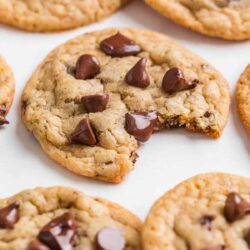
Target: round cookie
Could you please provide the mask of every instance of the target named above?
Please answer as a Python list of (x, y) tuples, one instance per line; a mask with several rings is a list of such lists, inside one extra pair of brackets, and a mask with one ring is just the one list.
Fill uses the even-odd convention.
[(203, 133), (211, 137), (216, 138), (220, 136), (227, 121), (230, 101), (228, 84), (220, 74), (204, 60), (193, 54), (163, 35), (149, 31), (132, 29), (107, 29), (82, 35), (68, 42), (51, 52), (38, 68), (25, 87), (22, 98), (22, 117), (25, 124), (39, 141), (44, 151), (53, 159), (70, 170), (78, 174), (110, 182), (120, 182), (127, 173), (132, 170), (137, 156), (136, 151), (140, 142), (147, 141), (153, 132), (165, 128), (179, 128), (184, 127), (189, 130)]
[(110, 15), (124, 5), (129, 0), (75, 0), (71, 1), (67, 0), (31, 0), (0, 0), (0, 22), (30, 31), (39, 32), (45, 32), (66, 30), (89, 24), (100, 20)]
[(198, 0), (194, 1), (190, 0), (145, 0), (149, 5), (159, 12), (173, 21), (185, 27), (209, 36), (218, 37), (231, 40), (242, 40), (250, 38), (250, 4), (249, 0)]
[(237, 101), (238, 109), (239, 113), (244, 125), (249, 133), (250, 133), (250, 65), (247, 66), (247, 67), (240, 77), (240, 78), (237, 84)]
[(0, 56), (0, 127), (4, 125), (9, 123), (5, 118), (8, 113), (12, 103), (14, 95), (15, 88), (14, 83), (14, 79), (13, 74), (11, 70), (3, 58), (3, 57)]
[[(137, 217), (127, 210), (118, 205), (102, 199), (96, 198), (92, 198), (74, 189), (63, 187), (52, 187), (48, 188), (39, 188), (32, 190), (27, 190), (9, 198), (0, 200), (0, 225), (1, 229), (0, 240), (0, 250), (50, 250), (54, 249), (67, 250), (71, 249), (77, 250), (84, 249), (88, 250), (95, 249), (112, 249), (137, 250), (141, 249), (140, 240), (141, 222)], [(104, 248), (108, 244), (110, 248)]]
[(250, 246), (250, 179), (242, 177), (220, 173), (211, 173), (197, 176), (185, 181), (163, 195), (153, 206), (145, 222), (142, 235), (143, 249), (148, 250), (219, 250), (248, 250)]

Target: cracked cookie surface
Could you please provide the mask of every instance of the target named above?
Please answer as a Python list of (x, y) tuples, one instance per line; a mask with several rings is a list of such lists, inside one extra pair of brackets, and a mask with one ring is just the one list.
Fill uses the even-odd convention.
[(242, 121), (248, 132), (250, 133), (250, 66), (249, 64), (240, 77), (240, 78), (237, 84), (237, 100), (238, 110)]
[[(68, 249), (81, 250), (79, 249), (91, 250), (96, 249), (96, 238), (100, 231), (105, 228), (111, 228), (119, 231), (125, 242), (124, 250), (137, 250), (141, 249), (140, 244), (140, 238), (141, 222), (135, 215), (118, 205), (102, 199), (90, 197), (78, 191), (71, 188), (61, 187), (52, 187), (48, 188), (39, 188), (32, 190), (26, 190), (12, 197), (0, 200), (0, 223), (1, 227), (0, 234), (0, 250), (6, 250), (51, 249), (49, 248), (28, 248), (32, 242), (36, 242), (39, 234), (45, 226), (53, 220), (61, 216), (70, 214), (75, 224), (74, 232), (75, 234), (72, 242), (70, 242), (70, 247), (66, 245), (67, 237), (64, 240), (64, 245), (60, 248), (50, 248), (64, 250)], [(3, 217), (2, 210), (12, 204), (18, 204), (15, 208), (18, 215), (11, 227), (7, 229), (2, 226)], [(61, 219), (63, 231), (67, 227), (66, 220)], [(60, 231), (60, 223), (54, 233)], [(61, 236), (62, 240), (67, 233)], [(109, 239), (109, 242), (114, 241), (114, 239)], [(12, 215), (14, 210), (12, 205)]]
[[(130, 29), (121, 29), (120, 32), (140, 46), (141, 50), (137, 55), (121, 57), (110, 57), (100, 49), (100, 45), (103, 40), (118, 33), (118, 29), (107, 29), (105, 30), (82, 35), (68, 42), (51, 52), (38, 68), (25, 87), (22, 98), (22, 117), (25, 124), (39, 141), (44, 151), (53, 159), (70, 170), (78, 174), (110, 182), (120, 182), (127, 173), (132, 170), (136, 157), (135, 152), (139, 145), (135, 137), (144, 140), (149, 139), (144, 135), (154, 129), (158, 130), (163, 128), (184, 127), (189, 130), (201, 132), (211, 137), (216, 138), (220, 136), (227, 121), (230, 100), (228, 84), (220, 74), (204, 60), (193, 54), (163, 35), (149, 31)], [(177, 67), (181, 69), (188, 80), (198, 79), (199, 82), (195, 88), (173, 93), (165, 93), (162, 88), (162, 80), (165, 73), (172, 67)], [(125, 75), (141, 58), (147, 58), (146, 69), (150, 83), (145, 89), (127, 84)], [(109, 98), (106, 108), (101, 112), (88, 112), (82, 102), (82, 97), (87, 97), (86, 101), (90, 95), (104, 94), (108, 94)], [(76, 79), (76, 65), (80, 65), (78, 58), (84, 54), (90, 54), (100, 61), (100, 72), (92, 59), (85, 56), (79, 61), (87, 60), (89, 69), (92, 69), (96, 76), (85, 80)], [(151, 120), (147, 129), (138, 132), (133, 126), (134, 119), (147, 112), (152, 112), (142, 118)], [(86, 131), (87, 128), (88, 132), (84, 139), (79, 137), (81, 131)], [(128, 112), (140, 111), (140, 115), (133, 113), (128, 116)], [(80, 77), (87, 72), (78, 72)], [(84, 140), (87, 145), (79, 145)], [(159, 123), (155, 127), (157, 117)], [(131, 78), (135, 75), (132, 71)], [(130, 125), (130, 130), (125, 127)], [(73, 132), (77, 126), (77, 131)]]
[(194, 177), (178, 185), (161, 197), (153, 206), (145, 222), (142, 235), (143, 249), (148, 250), (240, 250), (248, 250), (250, 245), (250, 179), (242, 177), (219, 173), (206, 174)]
[(165, 16), (177, 23), (183, 26), (207, 35), (232, 40), (242, 40), (250, 38), (250, 1), (248, 0), (174, 0), (146, 0), (144, 1)]
[(5, 124), (8, 123), (5, 117), (8, 113), (12, 103), (14, 95), (15, 88), (14, 83), (14, 79), (13, 74), (3, 57), (0, 56), (0, 126)]
[(0, 22), (8, 24), (26, 30), (40, 32), (57, 31), (69, 29), (77, 27), (98, 21), (111, 14), (121, 7), (123, 5), (129, 1), (127, 0), (74, 0), (72, 1), (66, 0), (0, 0)]

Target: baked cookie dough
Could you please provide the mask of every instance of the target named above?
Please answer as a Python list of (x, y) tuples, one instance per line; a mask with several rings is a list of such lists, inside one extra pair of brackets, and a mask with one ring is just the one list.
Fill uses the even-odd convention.
[(63, 187), (52, 187), (48, 188), (39, 188), (32, 190), (27, 190), (9, 198), (0, 200), (0, 250), (90, 250), (94, 249), (107, 250), (141, 250), (140, 241), (141, 222), (137, 217), (127, 210), (118, 205), (102, 199), (96, 198), (92, 198), (74, 189)]
[(70, 170), (78, 174), (110, 182), (120, 182), (127, 173), (132, 170), (137, 156), (136, 151), (140, 142), (146, 142), (154, 131), (166, 128), (177, 128), (184, 127), (189, 130), (203, 133), (211, 137), (216, 138), (220, 136), (227, 121), (230, 100), (228, 84), (221, 75), (207, 62), (183, 48), (168, 38), (160, 34), (149, 31), (133, 29), (108, 29), (82, 35), (68, 42), (51, 52), (38, 68), (25, 87), (22, 98), (22, 117), (25, 124), (39, 141), (44, 151), (53, 159)]
[(231, 40), (242, 40), (250, 38), (250, 0), (177, 0), (146, 0), (144, 1), (156, 10), (173, 21), (185, 27), (209, 36), (218, 37)]
[(250, 65), (247, 66), (247, 67), (240, 77), (240, 78), (237, 84), (237, 100), (238, 110), (242, 121), (248, 132), (250, 133)]
[(15, 88), (14, 83), (14, 79), (13, 74), (11, 70), (4, 59), (0, 55), (0, 127), (4, 125), (9, 123), (5, 118), (8, 113), (12, 103), (14, 95)]
[(143, 245), (143, 249), (148, 250), (231, 250), (249, 250), (250, 246), (250, 179), (221, 173), (213, 173), (211, 174), (206, 174), (194, 177), (180, 184), (168, 192), (155, 203), (150, 212), (143, 227), (142, 239)]
[(58, 31), (70, 29), (89, 24), (100, 20), (110, 15), (124, 5), (129, 0), (72, 0), (74, 1), (66, 0), (0, 0), (0, 22), (30, 31), (41, 32)]

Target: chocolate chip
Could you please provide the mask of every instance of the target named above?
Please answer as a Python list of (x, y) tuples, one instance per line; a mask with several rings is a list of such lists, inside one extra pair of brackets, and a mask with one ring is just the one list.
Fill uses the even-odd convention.
[(82, 98), (82, 102), (84, 106), (87, 111), (87, 112), (91, 112), (93, 113), (97, 112), (101, 112), (105, 110), (109, 100), (109, 95), (107, 94), (98, 94), (96, 95), (85, 96)]
[(141, 49), (136, 43), (125, 36), (118, 32), (118, 33), (102, 41), (100, 45), (101, 50), (105, 52), (106, 54), (111, 56), (114, 57), (123, 57), (133, 55), (137, 55), (141, 50)]
[(176, 68), (170, 68), (166, 73), (163, 79), (162, 86), (163, 90), (166, 92), (170, 93), (182, 91), (192, 89), (196, 87), (197, 85), (197, 80), (191, 81), (187, 81), (185, 78), (183, 73), (180, 69)]
[(0, 209), (0, 228), (7, 229), (13, 229), (15, 225), (19, 218), (19, 211), (18, 211), (20, 206), (19, 202), (15, 202), (5, 207)]
[(76, 66), (75, 75), (76, 79), (79, 79), (84, 80), (93, 78), (98, 74), (100, 73), (100, 65), (99, 60), (95, 57), (87, 54), (83, 54), (85, 55), (80, 56), (77, 62)]
[(126, 114), (125, 120), (125, 128), (127, 132), (135, 137), (138, 141), (143, 142), (147, 141), (150, 137), (156, 125), (157, 121), (157, 114), (154, 110), (150, 112), (131, 112)]
[(71, 141), (71, 142), (78, 143), (90, 146), (92, 146), (96, 145), (97, 141), (95, 134), (88, 119), (85, 119), (81, 120), (70, 137)]
[(204, 117), (207, 118), (208, 118), (213, 114), (211, 112), (207, 111), (204, 113)]
[(241, 218), (250, 211), (250, 203), (249, 203), (242, 198), (238, 193), (232, 192), (227, 196), (225, 208), (225, 216), (228, 222), (233, 222)]
[(149, 86), (150, 84), (150, 78), (146, 70), (146, 68), (147, 58), (142, 58), (137, 62), (133, 68), (129, 71), (128, 72), (125, 77), (126, 82), (130, 85), (141, 88), (145, 88)]
[(205, 215), (200, 219), (200, 223), (203, 227), (204, 225), (210, 232), (212, 229), (212, 221), (214, 220), (214, 216), (209, 215)]
[(98, 233), (96, 237), (96, 241), (97, 249), (100, 250), (121, 250), (125, 249), (125, 240), (122, 234), (119, 230), (110, 228), (102, 228)]
[(28, 247), (27, 250), (50, 250), (48, 247), (39, 241), (37, 240), (35, 240), (31, 242)]
[(54, 250), (73, 250), (73, 241), (76, 234), (76, 225), (75, 221), (73, 217), (70, 213), (66, 213), (54, 219), (49, 223), (43, 227), (38, 236), (39, 240), (50, 248)]
[(246, 234), (244, 238), (247, 243), (247, 244), (250, 249), (250, 229), (247, 234)]

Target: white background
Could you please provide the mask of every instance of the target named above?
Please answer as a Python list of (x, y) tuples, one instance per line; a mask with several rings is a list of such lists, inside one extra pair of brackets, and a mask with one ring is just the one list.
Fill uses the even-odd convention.
[[(250, 42), (232, 42), (206, 37), (185, 29), (169, 21), (148, 7), (140, 1), (135, 1), (112, 16), (99, 23), (67, 32), (51, 34), (35, 34), (0, 25), (0, 53), (4, 55), (14, 72), (16, 80), (16, 92), (13, 106), (7, 119), (12, 123), (0, 131), (0, 197), (6, 197), (27, 188), (33, 188), (39, 186), (64, 185), (77, 188), (88, 194), (104, 197), (124, 205), (143, 219), (154, 201), (167, 190), (183, 180), (196, 174), (205, 172), (220, 171), (234, 173), (250, 177), (250, 139), (242, 126), (237, 113), (235, 101), (235, 84), (241, 72), (250, 61)], [(233, 100), (229, 122), (221, 138), (217, 140), (210, 139), (198, 134), (194, 134), (181, 130), (164, 131), (151, 137), (150, 141), (139, 150), (140, 157), (133, 171), (128, 176), (123, 183), (116, 185), (102, 183), (74, 175), (52, 161), (44, 154), (36, 140), (26, 129), (20, 120), (20, 101), (22, 90), (26, 82), (36, 67), (53, 48), (71, 38), (88, 31), (105, 28), (105, 27), (116, 26), (139, 27), (159, 31), (173, 38), (183, 45), (206, 59), (224, 74), (225, 78), (229, 81)]]

